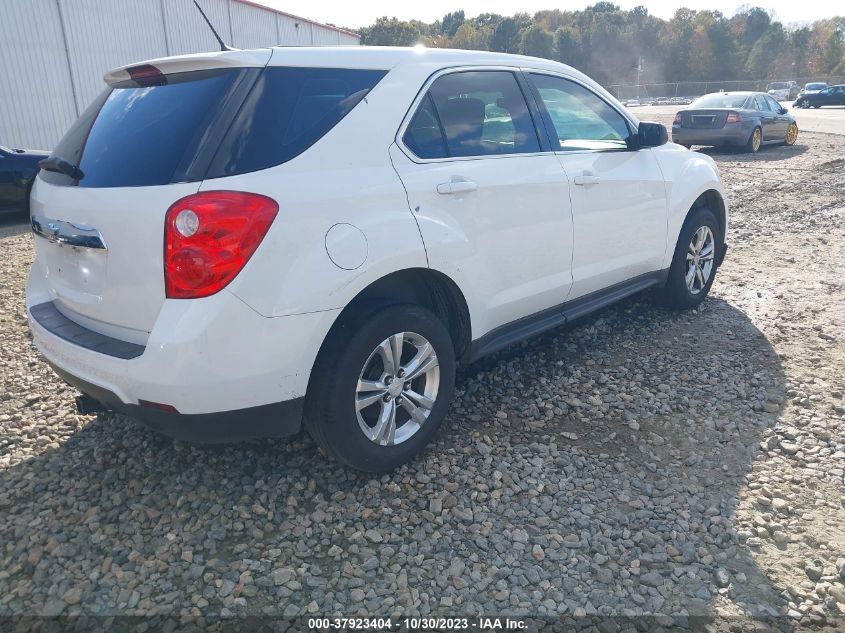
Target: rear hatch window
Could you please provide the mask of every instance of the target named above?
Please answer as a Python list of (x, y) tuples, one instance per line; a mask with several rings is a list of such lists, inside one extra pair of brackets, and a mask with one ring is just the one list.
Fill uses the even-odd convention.
[(118, 83), (106, 90), (85, 112), (57, 146), (52, 154), (78, 167), (83, 176), (78, 180), (59, 172), (41, 171), (44, 180), (53, 184), (95, 188), (163, 185), (232, 175), (263, 169), (289, 161), (315, 143), (342, 119), (385, 74), (383, 70), (271, 67), (263, 69), (245, 68), (192, 71)]

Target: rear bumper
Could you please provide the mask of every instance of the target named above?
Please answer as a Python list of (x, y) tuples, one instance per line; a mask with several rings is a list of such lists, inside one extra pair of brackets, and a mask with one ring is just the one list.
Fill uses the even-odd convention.
[(703, 129), (697, 128), (684, 128), (673, 124), (672, 133), (672, 141), (679, 144), (712, 146), (729, 144), (734, 145), (744, 145), (751, 136), (752, 126), (750, 122), (746, 125), (745, 123), (727, 125), (722, 128)]
[[(166, 300), (153, 328), (139, 354), (137, 349), (124, 350), (123, 358), (107, 353), (115, 351), (108, 344), (97, 349), (108, 337), (54, 316), (55, 323), (41, 323), (32, 310), (52, 301), (37, 265), (33, 267), (27, 285), (27, 305), (33, 343), (61, 377), (110, 409), (127, 414), (173, 436), (213, 441), (285, 435), (297, 431), (301, 424), (302, 404), (315, 358), (339, 310), (269, 318), (260, 315), (226, 290), (200, 300)], [(172, 406), (179, 414), (141, 406), (140, 400)]]
[(71, 386), (100, 403), (105, 409), (128, 416), (165, 435), (182, 440), (201, 443), (227, 443), (252, 438), (284, 437), (298, 433), (301, 429), (304, 404), (304, 397), (277, 403), (223, 412), (200, 414), (189, 414), (173, 413), (144, 406), (123, 403), (115, 394), (104, 388), (87, 382), (49, 362), (55, 373)]

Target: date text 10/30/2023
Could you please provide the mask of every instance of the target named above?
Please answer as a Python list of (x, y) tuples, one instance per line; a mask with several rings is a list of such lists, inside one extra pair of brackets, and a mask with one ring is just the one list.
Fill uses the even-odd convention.
[(372, 630), (383, 631), (396, 629), (403, 631), (444, 631), (448, 630), (489, 632), (500, 631), (518, 631), (526, 629), (526, 624), (523, 620), (507, 617), (448, 618), (440, 617), (380, 618), (353, 617), (349, 618), (337, 617), (315, 617), (308, 619), (308, 628), (315, 631), (349, 630)]

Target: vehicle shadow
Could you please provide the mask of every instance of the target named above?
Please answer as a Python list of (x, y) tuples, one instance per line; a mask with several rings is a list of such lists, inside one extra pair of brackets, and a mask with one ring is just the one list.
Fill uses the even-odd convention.
[[(650, 597), (659, 597), (660, 608), (649, 610), (648, 600), (640, 611), (660, 617), (649, 628), (667, 625), (666, 614), (676, 624), (693, 628), (716, 619), (716, 602), (720, 603), (720, 620), (728, 629), (740, 616), (767, 622), (778, 630), (793, 630), (793, 623), (783, 616), (785, 603), (763, 570), (757, 566), (745, 540), (754, 533), (737, 527), (735, 514), (766, 430), (777, 424), (787, 388), (782, 362), (765, 336), (742, 311), (723, 299), (711, 297), (697, 312), (679, 313), (663, 310), (646, 294), (620, 303), (576, 323), (574, 329), (549, 333), (483, 360), (460, 373), (460, 389), (472, 392), (511, 378), (519, 392), (534, 381), (552, 380), (542, 368), (562, 364), (570, 371), (580, 373), (581, 392), (572, 391), (572, 399), (587, 403), (602, 375), (642, 371), (653, 390), (659, 393), (661, 384), (669, 386), (664, 404), (650, 416), (636, 415), (636, 433), (627, 424), (626, 408), (595, 411), (563, 406), (563, 415), (550, 420), (572, 438), (580, 456), (619, 468), (614, 457), (628, 458), (620, 472), (632, 489), (655, 494), (653, 487), (669, 486), (675, 506), (668, 512), (655, 508), (607, 504), (596, 524), (627, 524), (631, 533), (654, 534), (655, 528), (672, 532), (687, 548), (672, 556), (659, 542), (642, 544), (618, 560), (620, 567), (639, 556), (640, 574), (657, 571), (663, 583), (649, 590)], [(702, 375), (700, 384), (674, 381), (689, 370), (689, 364), (660, 362), (670, 345), (677, 355), (697, 358), (714, 372)], [(737, 391), (715, 403), (710, 395), (729, 381)], [(509, 369), (529, 359), (535, 368), (528, 377)], [(576, 497), (572, 506), (592, 503), (589, 493)], [(494, 403), (482, 418), (490, 419), (501, 404)], [(548, 430), (545, 420), (529, 426)], [(763, 412), (775, 405), (778, 413)], [(656, 460), (645, 464), (639, 458)]]
[[(777, 423), (778, 414), (758, 410), (786, 393), (783, 365), (765, 337), (738, 308), (716, 297), (693, 313), (670, 313), (639, 297), (611, 307), (569, 329), (555, 330), (462, 370), (446, 430), (419, 460), (381, 478), (354, 472), (326, 460), (306, 436), (214, 448), (167, 440), (121, 416), (103, 415), (74, 430), (74, 423), (30, 404), (28, 414), (69, 429), (63, 442), (45, 446), (37, 436), (0, 427), (0, 508), (0, 614), (146, 614), (189, 617), (202, 613), (266, 614), (301, 613), (314, 601), (319, 613), (476, 615), (496, 611), (535, 618), (538, 629), (569, 630), (600, 619), (696, 628), (712, 621), (723, 604), (786, 631), (781, 599), (745, 545), (734, 515), (765, 430)], [(600, 372), (612, 376), (629, 397), (651, 402), (652, 414), (637, 413), (638, 431), (626, 416), (630, 400), (607, 399), (604, 406), (588, 406)], [(544, 395), (536, 386), (565, 394), (539, 420), (532, 410)], [(695, 354), (694, 370), (663, 358), (670, 349), (676, 358)], [(277, 584), (270, 571), (282, 567), (294, 575)]]
[(10, 213), (0, 215), (0, 237), (13, 236), (24, 234), (30, 230), (27, 213)]
[(766, 162), (774, 162), (786, 160), (799, 156), (807, 152), (809, 148), (806, 144), (802, 144), (799, 136), (798, 142), (791, 146), (781, 144), (764, 146), (756, 153), (750, 153), (741, 148), (727, 147), (703, 147), (695, 150), (710, 156), (717, 162), (747, 163)]

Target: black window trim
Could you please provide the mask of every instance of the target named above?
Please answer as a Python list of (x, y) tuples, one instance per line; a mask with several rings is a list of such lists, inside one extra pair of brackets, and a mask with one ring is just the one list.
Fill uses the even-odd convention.
[[(637, 144), (638, 133), (633, 121), (628, 115), (603, 96), (599, 94), (590, 86), (574, 77), (561, 73), (556, 73), (552, 71), (528, 68), (524, 68), (525, 80), (530, 86), (544, 125), (551, 152), (566, 155), (575, 154), (637, 151), (643, 149)], [(559, 138), (550, 115), (536, 85), (530, 75), (542, 75), (570, 81), (586, 90), (603, 102), (620, 116), (624, 121), (629, 132), (629, 136), (626, 140), (627, 148), (586, 149), (568, 150), (554, 149), (554, 142), (559, 143)]]
[[(423, 84), (409, 107), (395, 136), (395, 142), (400, 149), (411, 161), (420, 164), (475, 160), (496, 159), (537, 156), (547, 154), (550, 150), (544, 129), (538, 121), (539, 113), (533, 98), (526, 94), (526, 84), (522, 76), (523, 68), (515, 66), (492, 65), (470, 66), (458, 66), (441, 68), (430, 75)], [(490, 154), (470, 156), (448, 156), (440, 158), (423, 158), (416, 155), (404, 142), (404, 136), (417, 111), (426, 97), (432, 84), (442, 76), (464, 72), (495, 72), (510, 72), (514, 77), (526, 103), (538, 142), (540, 150), (535, 152), (517, 152), (506, 154)], [(445, 135), (441, 125), (441, 132)], [(448, 142), (446, 148), (448, 154)]]
[[(770, 111), (776, 114), (781, 114), (782, 106), (774, 98), (769, 95), (765, 95), (765, 98), (768, 104)], [(774, 103), (776, 109), (772, 109)]]

